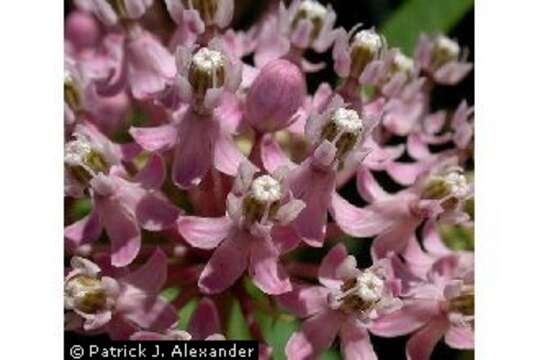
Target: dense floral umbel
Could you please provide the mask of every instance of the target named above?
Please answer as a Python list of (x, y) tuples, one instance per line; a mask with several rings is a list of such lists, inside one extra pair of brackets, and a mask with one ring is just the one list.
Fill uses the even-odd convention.
[[(259, 358), (315, 359), (328, 349), (339, 350), (344, 359), (377, 360), (370, 334), (385, 337), (411, 335), (403, 352), (409, 360), (427, 360), (440, 339), (457, 350), (474, 348), (474, 254), (469, 250), (454, 250), (440, 235), (452, 232), (468, 232), (474, 224), (474, 108), (464, 100), (445, 110), (431, 104), (432, 93), (440, 85), (456, 85), (472, 71), (465, 48), (444, 34), (422, 35), (413, 54), (391, 46), (377, 28), (336, 28), (338, 15), (331, 6), (313, 0), (275, 1), (250, 29), (235, 31), (234, 0), (99, 0), (77, 0), (66, 18), (64, 88), (65, 251), (67, 267), (64, 286), (66, 330), (89, 335), (105, 333), (115, 340), (214, 340), (235, 339), (230, 322), (238, 308), (251, 338), (259, 342)], [(271, 348), (268, 330), (274, 322), (291, 321), (294, 316), (299, 324), (283, 348)], [(316, 72), (327, 66), (335, 81), (319, 82)], [(329, 63), (311, 63), (313, 52), (326, 53)], [(177, 316), (195, 309), (185, 322)], [(167, 289), (167, 302), (159, 293)]]

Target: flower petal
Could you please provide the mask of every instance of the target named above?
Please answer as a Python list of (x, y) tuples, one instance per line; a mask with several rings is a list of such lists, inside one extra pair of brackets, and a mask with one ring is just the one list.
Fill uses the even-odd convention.
[(445, 336), (445, 340), (446, 344), (451, 347), (457, 349), (474, 349), (474, 333), (472, 329), (468, 327), (451, 326), (447, 332)]
[(168, 125), (163, 125), (158, 127), (144, 128), (138, 128), (134, 127), (130, 128), (129, 132), (131, 135), (140, 146), (146, 150), (151, 152), (165, 150), (173, 148), (175, 146), (177, 138), (177, 130), (174, 126)]
[(111, 262), (113, 266), (120, 267), (125, 266), (131, 263), (137, 255), (141, 246), (141, 237), (140, 230), (134, 215), (127, 210), (118, 200), (110, 197), (107, 197), (96, 200), (96, 204), (99, 208), (100, 216), (111, 242)]
[(326, 287), (320, 286), (314, 286), (294, 285), (292, 291), (277, 296), (276, 299), (280, 305), (297, 316), (302, 318), (310, 316), (328, 309), (327, 297), (328, 298), (329, 291)]
[(180, 216), (177, 221), (177, 227), (179, 232), (189, 244), (195, 247), (203, 249), (212, 249), (217, 247), (227, 236), (231, 230), (232, 223), (228, 217), (211, 218), (188, 216)]
[(346, 360), (377, 360), (377, 356), (374, 351), (373, 347), (371, 343), (368, 331), (360, 324), (349, 319), (343, 326), (340, 332), (341, 348), (341, 352)]
[(146, 262), (146, 263), (136, 270), (131, 272), (120, 280), (125, 283), (128, 283), (137, 288), (149, 293), (157, 293), (165, 283), (167, 276), (167, 255), (159, 248), (157, 248), (152, 255)]
[(96, 241), (99, 237), (103, 229), (96, 208), (94, 207), (89, 215), (74, 223), (68, 226), (64, 230), (64, 235), (66, 246), (71, 252), (75, 252), (81, 246)]
[(230, 236), (226, 238), (218, 248), (214, 252), (203, 270), (198, 283), (199, 287), (203, 293), (212, 294), (221, 292), (233, 285), (235, 281), (239, 279), (248, 266), (248, 260), (250, 241), (253, 240), (251, 236), (244, 232), (233, 232)]
[(213, 301), (208, 298), (203, 298), (199, 303), (193, 315), (191, 316), (188, 329), (194, 340), (202, 340), (213, 334), (220, 333), (221, 331), (219, 316), (217, 308)]
[(422, 329), (413, 335), (408, 341), (406, 346), (407, 360), (429, 360), (437, 342), (441, 339), (447, 330), (449, 325), (447, 320), (443, 317), (439, 317), (430, 322)]
[(288, 360), (304, 360), (316, 358), (322, 352), (331, 346), (342, 324), (343, 319), (339, 313), (330, 310), (314, 315), (303, 322), (301, 329), (293, 334), (287, 343), (285, 350)]
[(424, 325), (438, 314), (440, 310), (436, 300), (427, 300), (414, 299), (403, 301), (403, 306), (399, 309), (376, 319), (370, 326), (370, 331), (377, 336), (386, 337), (393, 337), (405, 335), (415, 331)]
[(251, 245), (251, 255), (249, 271), (254, 284), (264, 292), (268, 294), (275, 295), (282, 294), (291, 290), (292, 288), (289, 278), (279, 263), (279, 251), (273, 244), (271, 239), (257, 238), (257, 243)]

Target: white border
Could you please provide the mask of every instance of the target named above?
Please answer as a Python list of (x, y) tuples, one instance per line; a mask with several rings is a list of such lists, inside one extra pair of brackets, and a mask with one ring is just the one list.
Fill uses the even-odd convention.
[(0, 15), (0, 196), (0, 294), (0, 359), (62, 359), (63, 308), (62, 301), (63, 253), (62, 194), (62, 163), (63, 109), (62, 105), (63, 43), (63, 3), (59, 1), (4, 1)]

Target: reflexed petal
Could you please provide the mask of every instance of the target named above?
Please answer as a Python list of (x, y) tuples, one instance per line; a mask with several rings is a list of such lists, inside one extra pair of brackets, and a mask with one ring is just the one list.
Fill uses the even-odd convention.
[(218, 311), (213, 301), (208, 298), (203, 298), (199, 303), (195, 311), (192, 315), (189, 324), (189, 332), (195, 340), (202, 340), (214, 334), (221, 332), (221, 329)]
[(250, 243), (253, 239), (250, 235), (242, 232), (234, 232), (228, 237), (222, 243), (214, 252), (205, 267), (201, 275), (198, 283), (200, 288), (203, 293), (211, 294), (218, 293), (223, 291), (232, 285), (239, 279), (248, 266), (248, 260)]
[(165, 283), (167, 276), (167, 255), (159, 248), (157, 248), (152, 255), (146, 262), (146, 263), (134, 271), (125, 276), (121, 280), (122, 282), (131, 284), (137, 288), (149, 293), (157, 293)]
[(340, 332), (341, 352), (346, 360), (377, 360), (377, 356), (374, 351), (367, 329), (360, 324), (349, 319), (342, 328)]
[(287, 310), (299, 317), (307, 317), (323, 311), (328, 308), (327, 297), (328, 299), (329, 290), (322, 286), (312, 286), (294, 285), (292, 291), (277, 296), (276, 298), (279, 304)]
[(257, 238), (256, 243), (252, 244), (251, 249), (251, 255), (249, 271), (254, 284), (264, 292), (273, 295), (282, 294), (291, 290), (292, 287), (288, 276), (279, 263), (279, 253), (277, 248), (272, 244), (271, 239), (267, 239)]
[(180, 216), (177, 221), (177, 226), (179, 232), (189, 244), (195, 247), (205, 249), (212, 249), (218, 246), (227, 236), (231, 230), (232, 222), (228, 217), (215, 218), (211, 218), (188, 216)]
[(304, 360), (316, 358), (322, 352), (330, 347), (341, 327), (343, 319), (341, 314), (330, 310), (315, 315), (303, 322), (301, 329), (293, 334), (287, 343), (285, 350), (288, 360)]
[(447, 319), (440, 317), (433, 320), (423, 328), (412, 336), (407, 343), (406, 350), (408, 360), (429, 360), (437, 342), (441, 339), (447, 330), (449, 325)]

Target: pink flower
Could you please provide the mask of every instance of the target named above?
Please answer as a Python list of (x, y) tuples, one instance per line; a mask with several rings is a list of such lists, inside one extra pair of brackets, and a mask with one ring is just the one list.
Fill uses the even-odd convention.
[(166, 6), (172, 18), (178, 25), (177, 33), (175, 37), (183, 39), (183, 44), (190, 44), (194, 42), (196, 36), (200, 35), (207, 31), (211, 30), (215, 27), (222, 29), (226, 28), (231, 21), (234, 13), (234, 0), (192, 0), (187, 2), (176, 0), (165, 0)]
[(383, 258), (390, 252), (398, 253), (404, 250), (419, 225), (426, 219), (437, 219), (442, 222), (455, 223), (467, 223), (469, 219), (463, 208), (466, 200), (472, 196), (472, 185), (468, 183), (461, 168), (455, 165), (456, 157), (445, 160), (438, 158), (438, 162), (434, 162), (417, 177), (414, 186), (391, 195), (384, 191), (377, 183), (368, 170), (359, 171), (358, 188), (361, 196), (373, 203), (363, 208), (355, 207), (337, 194), (333, 196), (331, 209), (332, 215), (336, 222), (345, 233), (357, 237), (368, 237), (377, 235), (371, 249), (373, 258)]
[(317, 71), (325, 67), (324, 63), (318, 64), (312, 64), (303, 58), (303, 52), (308, 49), (312, 49), (320, 53), (330, 48), (337, 34), (337, 30), (333, 29), (336, 18), (336, 14), (330, 5), (324, 6), (313, 0), (294, 0), (287, 9), (281, 1), (278, 13), (268, 16), (262, 26), (258, 39), (258, 45), (255, 52), (255, 64), (260, 68), (273, 60), (280, 58), (286, 58), (300, 66), (304, 71), (311, 72)]
[(84, 11), (91, 12), (100, 19), (101, 22), (108, 26), (114, 26), (118, 24), (120, 20), (134, 20), (142, 17), (149, 7), (153, 4), (153, 0), (115, 0), (111, 1), (105, 0), (76, 0), (76, 5)]
[(208, 48), (201, 48), (192, 57), (190, 48), (178, 48), (177, 55), (179, 96), (189, 104), (181, 107), (174, 115), (172, 123), (158, 127), (148, 128), (131, 128), (130, 133), (138, 144), (146, 150), (152, 152), (174, 150), (172, 170), (172, 181), (181, 189), (188, 189), (198, 185), (211, 170), (216, 169), (228, 175), (235, 175), (239, 165), (245, 158), (236, 147), (229, 132), (241, 118), (242, 114), (236, 106), (236, 98), (228, 91), (234, 91), (238, 85), (241, 68), (233, 67), (226, 56), (215, 47), (213, 42)]
[(79, 125), (74, 132), (74, 140), (67, 143), (65, 148), (66, 190), (69, 195), (79, 197), (89, 194), (93, 204), (93, 209), (89, 215), (65, 228), (65, 238), (67, 247), (73, 252), (84, 253), (88, 251), (91, 243), (97, 240), (104, 227), (111, 241), (111, 263), (119, 267), (130, 264), (138, 254), (141, 246), (141, 227), (151, 231), (159, 231), (173, 225), (179, 213), (178, 209), (158, 190), (164, 180), (165, 166), (162, 159), (157, 155), (151, 156), (146, 165), (137, 175), (131, 178), (120, 164), (121, 156), (119, 147), (109, 141), (93, 127)]
[(188, 216), (180, 216), (177, 223), (179, 232), (190, 245), (203, 249), (215, 249), (204, 269), (199, 280), (199, 287), (205, 293), (217, 293), (229, 288), (249, 267), (249, 274), (256, 286), (267, 294), (280, 294), (291, 290), (291, 286), (288, 277), (278, 263), (280, 254), (296, 246), (299, 241), (287, 225), (293, 220), (304, 207), (303, 202), (293, 198), (284, 181), (286, 174), (282, 168), (274, 174), (255, 177), (255, 169), (248, 163), (242, 163), (232, 191), (227, 198), (227, 215), (219, 218), (207, 218)]
[(361, 359), (377, 359), (369, 338), (368, 332), (379, 317), (397, 310), (401, 307), (401, 302), (397, 297), (400, 290), (399, 282), (395, 279), (388, 259), (379, 261), (369, 268), (362, 270), (357, 269), (355, 257), (347, 254), (346, 248), (341, 244), (335, 246), (324, 258), (319, 269), (319, 281), (322, 286), (310, 286), (298, 285), (290, 292), (277, 297), (280, 304), (289, 311), (304, 319), (300, 330), (294, 333), (287, 343), (285, 351), (289, 360), (312, 359), (332, 345), (336, 336), (340, 337), (342, 355), (346, 360)]
[(326, 231), (327, 214), (336, 185), (336, 174), (339, 166), (347, 162), (360, 163), (367, 154), (367, 149), (361, 148), (377, 121), (370, 117), (362, 119), (355, 110), (347, 109), (340, 96), (335, 96), (322, 113), (312, 115), (306, 126), (306, 136), (313, 145), (314, 149), (309, 157), (293, 170), (288, 178), (291, 190), (295, 197), (305, 202), (306, 207), (292, 224), (300, 237), (310, 246), (322, 247)]
[(415, 52), (415, 58), (422, 70), (426, 72), (434, 82), (445, 85), (454, 85), (464, 79), (467, 74), (471, 71), (472, 67), (471, 63), (466, 62), (467, 53), (461, 50), (459, 44), (455, 41), (450, 39), (443, 35), (438, 35), (430, 38), (424, 34), (420, 36)]
[(403, 306), (400, 310), (379, 319), (373, 324), (371, 331), (375, 334), (380, 336), (391, 337), (414, 333), (407, 343), (406, 351), (408, 360), (428, 360), (437, 342), (443, 337), (448, 346), (458, 349), (472, 349), (474, 345), (474, 267), (472, 254), (461, 254), (449, 252), (435, 261), (427, 273), (423, 277), (418, 277), (409, 273), (399, 264), (400, 260), (394, 259), (397, 263), (396, 273), (403, 277), (404, 297)]
[(64, 281), (64, 297), (65, 309), (69, 311), (67, 328), (71, 330), (83, 330), (87, 332), (106, 332), (115, 340), (125, 340), (133, 333), (141, 329), (156, 331), (160, 331), (170, 328), (177, 320), (176, 310), (157, 295), (166, 280), (167, 269), (166, 264), (166, 256), (161, 250), (157, 249), (148, 261), (137, 270), (117, 277), (103, 272), (98, 265), (84, 258), (76, 257), (71, 258), (71, 268)]

